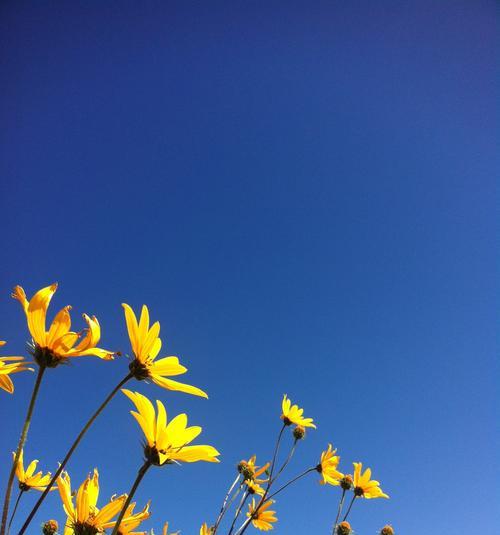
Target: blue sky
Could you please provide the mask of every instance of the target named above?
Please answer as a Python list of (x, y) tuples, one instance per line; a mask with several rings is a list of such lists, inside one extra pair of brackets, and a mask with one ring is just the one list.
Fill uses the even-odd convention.
[[(476, 1), (293, 2), (116, 2), (2, 2), (0, 24), (2, 48), (0, 98), (2, 252), (0, 290), (1, 338), (10, 341), (3, 354), (22, 352), (28, 335), (21, 309), (8, 295), (13, 284), (23, 284), (28, 294), (56, 280), (60, 284), (52, 309), (71, 303), (76, 323), (81, 312), (97, 314), (103, 328), (102, 346), (130, 353), (120, 303), (148, 304), (153, 318), (161, 320), (165, 354), (176, 354), (190, 368), (186, 380), (209, 391), (209, 402), (138, 382), (135, 389), (165, 402), (170, 415), (186, 410), (192, 422), (204, 426), (203, 441), (219, 447), (223, 463), (151, 471), (137, 495), (140, 504), (153, 497), (153, 517), (146, 526), (158, 529), (165, 519), (185, 535), (196, 534), (201, 522), (213, 519), (239, 459), (254, 454), (267, 459), (279, 428), (280, 400), (285, 391), (319, 423), (301, 445), (290, 475), (315, 462), (329, 441), (339, 448), (345, 472), (358, 459), (368, 464), (392, 499), (356, 503), (351, 522), (359, 535), (370, 535), (388, 521), (402, 534), (492, 532), (496, 517), (491, 466), (497, 435), (493, 409), (496, 366), (494, 360), (494, 175), (498, 164), (494, 150), (494, 2)], [(26, 457), (40, 459), (42, 468), (53, 468), (91, 410), (125, 373), (127, 362), (83, 358), (47, 374), (26, 448)], [(68, 467), (75, 483), (96, 465), (101, 470), (102, 496), (128, 491), (141, 460), (140, 435), (124, 396), (118, 396), (87, 437)], [(276, 504), (279, 520), (275, 533), (329, 533), (338, 495), (336, 489), (319, 487), (315, 475), (283, 494)], [(5, 482), (10, 452), (15, 445), (34, 376), (17, 375), (15, 396), (0, 395), (2, 423), (0, 476)], [(59, 498), (53, 492), (34, 523), (53, 517), (64, 520)], [(26, 513), (34, 496), (27, 495), (20, 511)]]

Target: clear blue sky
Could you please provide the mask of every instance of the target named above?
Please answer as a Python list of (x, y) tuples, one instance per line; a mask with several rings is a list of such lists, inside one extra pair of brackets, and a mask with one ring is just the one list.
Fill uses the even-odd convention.
[[(141, 504), (153, 495), (154, 527), (167, 519), (185, 535), (196, 534), (202, 520), (212, 521), (238, 460), (253, 453), (268, 457), (279, 425), (280, 400), (285, 391), (319, 422), (302, 445), (292, 472), (312, 463), (331, 440), (339, 449), (346, 472), (356, 459), (368, 463), (392, 499), (356, 504), (352, 519), (358, 535), (370, 535), (388, 521), (403, 535), (472, 533), (495, 534), (492, 459), (497, 455), (494, 413), (494, 170), (494, 1), (397, 1), (271, 2), (3, 2), (0, 10), (1, 70), (1, 224), (0, 338), (10, 341), (3, 354), (22, 352), (28, 335), (21, 309), (8, 295), (13, 284), (22, 284), (29, 293), (56, 280), (60, 285), (52, 310), (71, 303), (77, 324), (81, 311), (98, 315), (103, 329), (103, 346), (130, 353), (120, 303), (149, 304), (153, 318), (161, 320), (165, 354), (178, 354), (190, 369), (186, 379), (210, 392), (209, 402), (136, 382), (139, 391), (164, 400), (171, 415), (186, 410), (192, 422), (204, 426), (203, 440), (219, 447), (224, 463), (151, 471), (137, 497)], [(125, 359), (107, 363), (89, 357), (47, 374), (25, 456), (40, 458), (42, 467), (53, 468), (91, 409), (125, 373)], [(90, 433), (68, 468), (77, 483), (96, 465), (101, 471), (103, 497), (128, 490), (141, 460), (138, 428), (128, 412), (131, 403), (120, 395)], [(277, 534), (328, 532), (338, 497), (336, 489), (319, 487), (314, 476), (279, 498)], [(34, 376), (17, 375), (15, 396), (1, 395), (1, 492)], [(36, 522), (64, 515), (56, 492), (47, 501)]]

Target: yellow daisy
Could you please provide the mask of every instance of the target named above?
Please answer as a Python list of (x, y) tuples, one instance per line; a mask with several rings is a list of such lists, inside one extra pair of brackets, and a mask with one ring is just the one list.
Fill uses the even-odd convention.
[(199, 535), (212, 535), (213, 531), (212, 528), (207, 525), (207, 523), (203, 523), (199, 531)]
[(220, 454), (214, 447), (206, 445), (188, 445), (201, 433), (202, 428), (198, 426), (187, 427), (187, 414), (180, 414), (167, 423), (167, 414), (162, 401), (156, 400), (157, 414), (153, 405), (147, 397), (139, 393), (123, 389), (122, 391), (135, 405), (137, 412), (131, 411), (145, 435), (146, 442), (144, 450), (146, 458), (153, 464), (159, 466), (176, 462), (195, 462), (199, 461), (214, 462), (219, 462), (217, 458)]
[(389, 496), (383, 492), (378, 481), (374, 480), (371, 480), (371, 469), (367, 468), (362, 475), (361, 473), (362, 467), (362, 462), (354, 462), (354, 473), (353, 477), (354, 493), (356, 497), (363, 497), (368, 499), (375, 498), (389, 498)]
[(134, 513), (135, 502), (128, 506), (123, 519), (120, 524), (118, 531), (118, 535), (147, 535), (147, 531), (142, 531), (140, 532), (134, 531), (144, 520), (148, 519), (151, 515), (149, 509), (150, 503), (148, 502), (141, 512)]
[(20, 302), (26, 315), (28, 327), (34, 343), (34, 358), (40, 366), (54, 367), (71, 357), (93, 355), (106, 360), (112, 359), (114, 353), (97, 347), (101, 334), (100, 326), (96, 317), (83, 314), (83, 318), (87, 324), (87, 328), (80, 332), (71, 331), (70, 305), (65, 307), (59, 311), (52, 322), (48, 331), (46, 329), (46, 317), (49, 304), (57, 288), (57, 283), (39, 290), (29, 302), (22, 287), (16, 286), (11, 296)]
[(260, 478), (260, 476), (266, 472), (270, 466), (269, 462), (261, 467), (256, 466), (256, 455), (253, 455), (248, 461), (244, 460), (240, 461), (237, 468), (239, 472), (243, 475), (244, 480), (253, 480), (258, 483), (264, 483), (268, 481), (268, 478)]
[(265, 491), (263, 487), (258, 483), (255, 481), (251, 479), (245, 479), (245, 483), (247, 487), (247, 492), (250, 494), (256, 494), (262, 496), (264, 495)]
[[(18, 480), (20, 490), (26, 491), (33, 489), (40, 491), (44, 491), (47, 486), (50, 482), (52, 477), (50, 472), (44, 475), (41, 471), (34, 473), (39, 460), (33, 460), (28, 466), (25, 471), (24, 467), (23, 450), (21, 450), (16, 468), (16, 476)], [(15, 454), (13, 451), (13, 457), (15, 460)], [(56, 490), (53, 486), (50, 490)]]
[(269, 508), (274, 502), (273, 500), (268, 500), (257, 510), (255, 499), (254, 497), (251, 504), (249, 504), (249, 510), (247, 513), (247, 517), (250, 518), (254, 527), (262, 531), (268, 531), (273, 529), (272, 524), (278, 521), (275, 511), (268, 510)]
[(333, 450), (332, 445), (329, 444), (327, 449), (321, 455), (320, 463), (317, 465), (316, 470), (321, 474), (322, 478), (320, 481), (321, 484), (328, 484), (336, 486), (340, 485), (340, 481), (345, 475), (337, 470), (338, 465), (340, 461), (340, 457), (336, 453), (337, 449)]
[(180, 375), (186, 372), (187, 368), (181, 365), (178, 358), (174, 356), (165, 357), (155, 361), (160, 351), (162, 343), (159, 337), (160, 325), (157, 320), (150, 328), (149, 313), (147, 306), (143, 305), (140, 318), (138, 323), (135, 313), (128, 304), (123, 303), (126, 323), (134, 358), (129, 368), (137, 380), (150, 379), (158, 385), (166, 389), (183, 392), (207, 398), (207, 394), (199, 388), (172, 380), (166, 377)]
[(97, 509), (97, 503), (99, 492), (99, 478), (97, 469), (94, 469), (93, 476), (89, 475), (80, 486), (76, 494), (76, 498), (74, 503), (69, 474), (65, 471), (57, 480), (57, 484), (63, 505), (64, 510), (67, 516), (64, 535), (86, 535), (104, 532), (105, 529), (113, 527), (115, 523), (112, 519), (119, 513), (123, 506), (127, 497), (125, 494), (111, 499), (102, 509)]
[(283, 398), (282, 405), (282, 413), (281, 418), (286, 426), (293, 424), (303, 427), (309, 427), (316, 428), (312, 418), (303, 418), (303, 409), (298, 407), (298, 405), (292, 405), (290, 399), (288, 399), (286, 393)]
[[(27, 370), (32, 371), (34, 370), (26, 366), (30, 362), (26, 362), (22, 356), (10, 356), (8, 357), (0, 357), (0, 388), (1, 388), (9, 393), (14, 393), (14, 386), (9, 375), (15, 373)], [(0, 347), (6, 344), (6, 341), (0, 341)]]

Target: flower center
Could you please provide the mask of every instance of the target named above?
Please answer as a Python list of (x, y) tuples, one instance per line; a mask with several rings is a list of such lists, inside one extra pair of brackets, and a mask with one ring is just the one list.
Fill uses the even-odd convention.
[(357, 486), (354, 488), (354, 492), (355, 496), (359, 497), (364, 495), (364, 489), (361, 487)]
[(141, 381), (150, 377), (148, 367), (137, 359), (134, 359), (129, 366), (130, 371), (136, 379)]
[(54, 368), (63, 363), (67, 361), (67, 359), (56, 354), (50, 348), (46, 347), (41, 347), (37, 344), (33, 352), (33, 356), (38, 365), (43, 367)]
[(95, 535), (99, 533), (104, 533), (97, 528), (97, 527), (90, 525), (86, 523), (77, 522), (73, 525), (74, 535)]

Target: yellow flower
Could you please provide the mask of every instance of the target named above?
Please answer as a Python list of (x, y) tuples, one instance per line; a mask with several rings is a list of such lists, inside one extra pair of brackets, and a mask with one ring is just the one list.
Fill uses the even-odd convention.
[(263, 496), (265, 491), (264, 488), (255, 481), (251, 479), (245, 479), (245, 483), (247, 486), (247, 490), (249, 494), (257, 494), (261, 496)]
[(256, 512), (256, 503), (254, 497), (251, 504), (249, 504), (249, 510), (247, 513), (247, 517), (252, 519), (252, 523), (254, 527), (262, 531), (268, 531), (273, 529), (272, 523), (276, 523), (278, 519), (275, 515), (275, 511), (267, 510), (274, 502), (273, 500), (267, 500)]
[(158, 321), (149, 327), (149, 312), (147, 306), (143, 305), (139, 322), (130, 306), (123, 303), (127, 328), (133, 353), (135, 358), (130, 365), (130, 369), (136, 379), (141, 380), (150, 379), (158, 385), (166, 389), (183, 392), (207, 398), (207, 394), (199, 388), (172, 380), (166, 377), (184, 374), (188, 370), (179, 363), (179, 359), (174, 356), (165, 357), (155, 361), (160, 351), (162, 343), (159, 337), (160, 325)]
[(316, 428), (312, 418), (305, 418), (302, 416), (303, 412), (303, 409), (298, 407), (298, 405), (292, 405), (290, 400), (285, 393), (282, 403), (282, 413), (281, 418), (286, 426), (293, 424), (291, 423), (298, 425), (302, 427), (309, 427)]
[(374, 498), (390, 498), (387, 494), (383, 493), (379, 482), (375, 480), (371, 480), (371, 469), (367, 468), (362, 475), (361, 473), (362, 467), (362, 462), (354, 463), (354, 476), (353, 478), (354, 492), (355, 496), (369, 499)]
[(145, 520), (151, 516), (149, 509), (150, 502), (148, 502), (141, 512), (133, 513), (136, 504), (134, 502), (129, 505), (126, 510), (125, 515), (120, 524), (118, 531), (118, 535), (147, 535), (146, 531), (139, 532), (133, 531), (136, 528)]
[(162, 401), (156, 400), (158, 414), (156, 414), (154, 406), (147, 397), (139, 393), (123, 389), (122, 391), (134, 404), (138, 412), (130, 411), (139, 424), (146, 438), (145, 453), (146, 458), (153, 464), (159, 466), (176, 462), (195, 462), (199, 461), (214, 462), (219, 462), (217, 458), (220, 454), (214, 447), (206, 445), (187, 446), (201, 433), (202, 428), (198, 426), (187, 427), (187, 414), (180, 414), (167, 423), (167, 414)]
[(213, 531), (212, 528), (207, 525), (207, 523), (203, 523), (199, 531), (199, 535), (212, 535)]
[(70, 357), (93, 355), (106, 360), (113, 359), (113, 352), (96, 347), (99, 342), (101, 334), (100, 326), (96, 317), (83, 314), (83, 318), (87, 324), (87, 328), (80, 332), (70, 331), (71, 325), (70, 306), (66, 306), (57, 313), (47, 332), (46, 327), (46, 316), (49, 303), (57, 288), (57, 283), (39, 290), (29, 302), (22, 287), (16, 286), (11, 296), (21, 303), (27, 318), (27, 324), (35, 346), (34, 357), (38, 364), (53, 368)]
[(74, 505), (69, 474), (65, 471), (57, 480), (57, 484), (63, 505), (67, 518), (64, 535), (84, 535), (95, 534), (103, 531), (108, 528), (112, 528), (115, 523), (112, 519), (120, 512), (127, 498), (126, 494), (111, 499), (102, 509), (97, 509), (97, 503), (99, 492), (98, 470), (94, 469), (93, 475), (86, 478), (79, 488), (76, 494), (76, 503)]
[(333, 450), (331, 444), (329, 444), (327, 449), (321, 455), (320, 463), (317, 465), (316, 470), (321, 474), (322, 478), (320, 481), (321, 484), (328, 484), (338, 486), (344, 475), (337, 470), (338, 465), (340, 461), (340, 457), (336, 455), (337, 449)]
[(270, 465), (269, 462), (261, 467), (256, 466), (256, 455), (253, 455), (248, 461), (244, 460), (240, 461), (238, 465), (238, 470), (243, 476), (244, 480), (254, 480), (258, 483), (263, 483), (268, 481), (267, 477), (266, 479), (259, 478), (262, 474), (266, 472)]
[[(9, 375), (13, 373), (17, 373), (25, 370), (34, 371), (25, 365), (30, 363), (25, 361), (23, 357), (19, 356), (11, 356), (9, 357), (0, 357), (0, 387), (10, 393), (14, 393), (14, 386)], [(7, 343), (4, 341), (0, 341), (0, 347)]]
[[(30, 489), (34, 489), (43, 492), (51, 480), (51, 473), (49, 472), (45, 475), (40, 471), (35, 474), (35, 470), (39, 460), (33, 460), (28, 466), (25, 471), (24, 467), (23, 450), (21, 450), (16, 468), (16, 476), (19, 482), (19, 488), (24, 491), (28, 491)], [(53, 486), (50, 490), (56, 490)], [(15, 458), (15, 453), (13, 453), (13, 457)]]

